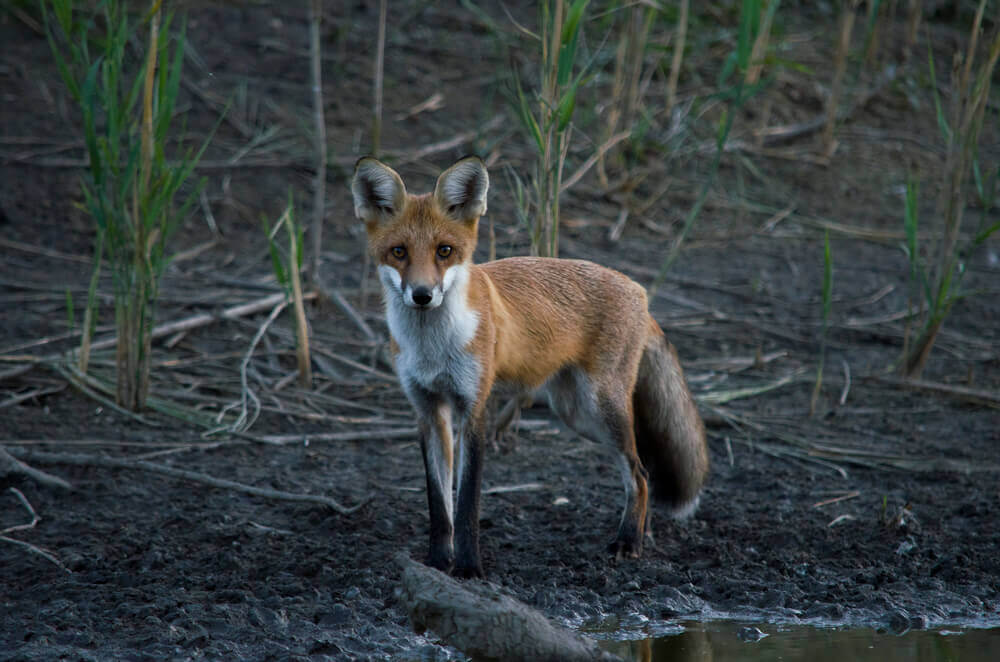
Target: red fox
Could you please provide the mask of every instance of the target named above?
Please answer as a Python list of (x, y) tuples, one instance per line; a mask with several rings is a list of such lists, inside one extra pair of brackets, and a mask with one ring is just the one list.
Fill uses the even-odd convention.
[[(487, 209), (488, 172), (483, 161), (475, 156), (461, 159), (440, 175), (433, 194), (409, 195), (396, 171), (369, 156), (356, 164), (352, 187), (356, 215), (366, 225), (368, 247), (383, 287), (395, 366), (402, 388), (416, 412), (425, 467), (430, 520), (428, 565), (461, 577), (482, 576), (478, 535), (487, 399), (495, 386), (513, 387), (525, 393), (546, 393), (552, 408), (571, 429), (588, 438), (611, 445), (619, 450), (627, 503), (610, 551), (620, 557), (639, 557), (648, 521), (649, 487), (681, 517), (694, 511), (709, 463), (703, 424), (688, 388), (675, 351), (650, 313), (644, 288), (619, 272), (582, 260), (518, 257), (474, 265), (478, 221)], [(453, 473), (458, 499), (453, 501)]]

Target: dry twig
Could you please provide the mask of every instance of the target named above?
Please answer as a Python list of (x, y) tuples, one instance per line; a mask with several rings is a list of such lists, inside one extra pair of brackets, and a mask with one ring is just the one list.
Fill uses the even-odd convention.
[(933, 393), (972, 403), (994, 407), (1000, 407), (1000, 395), (997, 391), (985, 389), (977, 389), (921, 379), (909, 379), (885, 375), (874, 377), (878, 381), (884, 383)]
[(374, 342), (378, 341), (376, 335), (358, 312), (343, 295), (338, 289), (332, 289), (327, 292), (330, 298), (348, 317), (362, 332), (370, 342)]
[(378, 157), (380, 152), (380, 146), (383, 106), (384, 57), (385, 50), (387, 19), (387, 10), (388, 0), (380, 0), (376, 52), (376, 57), (374, 67), (373, 111), (372, 125), (371, 154)]
[(842, 364), (844, 372), (844, 385), (838, 401), (840, 405), (845, 405), (851, 386), (851, 374), (849, 365), (846, 360), (842, 360)]
[(852, 491), (812, 504), (812, 508), (820, 508), (825, 506), (859, 497), (861, 493), (858, 491)]
[(834, 63), (834, 72), (829, 96), (827, 100), (827, 109), (823, 140), (825, 156), (829, 158), (836, 149), (836, 143), (834, 139), (834, 130), (837, 119), (843, 79), (846, 69), (857, 0), (844, 0), (842, 7), (838, 34), (839, 38)]
[(326, 164), (327, 157), (326, 130), (323, 101), (321, 57), (320, 26), (322, 15), (322, 0), (310, 0), (310, 53), (313, 107), (316, 150), (316, 161), (314, 185), (313, 214), (311, 229), (311, 255), (309, 273), (311, 283), (319, 284), (319, 274), (325, 202)]
[[(268, 328), (288, 304), (284, 299), (274, 307), (266, 320), (259, 328), (250, 344), (240, 367), (241, 394), (240, 403), (240, 414), (235, 422), (228, 427), (231, 431), (242, 432), (249, 428), (255, 421), (260, 411), (260, 401), (248, 384), (247, 374), (250, 361), (256, 347)], [(251, 416), (248, 412), (248, 400), (253, 400), (254, 412)]]
[(676, 34), (674, 43), (667, 89), (667, 95), (664, 113), (669, 117), (676, 102), (676, 95), (686, 38), (689, 8), (690, 0), (681, 0)]
[(355, 512), (369, 502), (367, 498), (349, 508), (332, 498), (320, 495), (294, 493), (266, 488), (262, 488), (215, 477), (205, 474), (141, 460), (135, 460), (94, 455), (67, 453), (55, 453), (15, 449), (15, 453), (33, 462), (79, 466), (93, 466), (107, 468), (147, 471), (202, 484), (270, 499), (314, 503), (326, 506), (339, 513), (346, 515)]
[(0, 541), (7, 542), (24, 548), (33, 553), (37, 554), (50, 561), (66, 572), (71, 574), (71, 571), (62, 564), (54, 555), (47, 551), (30, 543), (10, 537), (6, 534), (34, 528), (41, 518), (37, 514), (34, 509), (23, 494), (13, 486), (8, 489), (14, 494), (29, 513), (31, 517), (31, 521), (26, 524), (16, 525), (0, 530)]
[(267, 435), (258, 438), (264, 442), (279, 445), (294, 443), (329, 442), (338, 441), (382, 440), (396, 438), (417, 438), (418, 431), (416, 427), (400, 427), (394, 428), (311, 434)]
[(17, 473), (22, 474), (34, 480), (43, 485), (51, 487), (56, 487), (69, 490), (73, 489), (72, 485), (63, 479), (34, 468), (12, 456), (4, 446), (0, 445), (0, 477), (13, 473)]

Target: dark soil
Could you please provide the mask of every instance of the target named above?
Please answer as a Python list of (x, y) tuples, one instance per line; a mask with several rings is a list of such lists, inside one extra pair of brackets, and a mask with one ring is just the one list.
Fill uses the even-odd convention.
[[(909, 265), (901, 250), (902, 187), (909, 172), (924, 176), (922, 217), (931, 229), (940, 143), (921, 59), (845, 123), (830, 166), (810, 158), (820, 147), (807, 135), (782, 151), (733, 153), (724, 159), (717, 186), (670, 276), (653, 299), (653, 311), (677, 347), (709, 424), (712, 473), (695, 517), (677, 523), (654, 509), (655, 540), (640, 560), (615, 562), (604, 551), (616, 528), (622, 494), (617, 468), (609, 452), (560, 428), (542, 406), (523, 413), (524, 425), (489, 447), (485, 488), (523, 487), (483, 496), (482, 549), (488, 579), (553, 618), (576, 625), (617, 618), (623, 627), (651, 628), (651, 622), (725, 617), (874, 625), (896, 630), (940, 624), (1000, 625), (1000, 415), (995, 404), (1000, 387), (1000, 244), (992, 238), (968, 259), (964, 288), (978, 293), (956, 304), (923, 376), (928, 382), (993, 395), (979, 398), (903, 388), (885, 376), (904, 344)], [(264, 410), (250, 433), (300, 435), (296, 443), (276, 445), (222, 435), (205, 440), (203, 427), (150, 411), (155, 426), (137, 422), (76, 390), (43, 362), (15, 376), (10, 370), (72, 346), (54, 338), (67, 330), (67, 291), (73, 296), (77, 326), (90, 272), (91, 224), (78, 206), (81, 150), (74, 109), (58, 79), (45, 39), (13, 13), (0, 11), (0, 123), (0, 285), (0, 444), (74, 484), (71, 492), (43, 486), (17, 472), (0, 477), (0, 530), (31, 521), (11, 487), (19, 490), (41, 518), (34, 527), (5, 534), (49, 552), (63, 567), (20, 545), (0, 539), (0, 658), (16, 660), (196, 659), (448, 659), (456, 653), (412, 632), (396, 595), (401, 570), (392, 559), (400, 550), (423, 559), (427, 530), (423, 467), (415, 437), (305, 442), (323, 432), (369, 429), (343, 418), (372, 415), (372, 429), (409, 424), (407, 407), (394, 383), (342, 362), (317, 373), (317, 386), (354, 406), (318, 403), (275, 379), (294, 370), (287, 313), (258, 353)], [(228, 96), (243, 88), (206, 155), (206, 194), (223, 239), (192, 259), (176, 261), (167, 272), (157, 319), (170, 320), (252, 299), (275, 289), (259, 217), (277, 219), (291, 185), (311, 200), (307, 29), (300, 7), (272, 6), (192, 8), (187, 33), (199, 59), (185, 70), (201, 94), (186, 91), (181, 103), (194, 139), (205, 133)], [(490, 155), (493, 175), (490, 208), (501, 256), (527, 251), (503, 166), (530, 173), (530, 150), (508, 119), (456, 146), (413, 160), (412, 151), (482, 127), (505, 110), (495, 74), (509, 65), (487, 27), (460, 8), (392, 6), (386, 60), (385, 144), (411, 190), (426, 190), (438, 172), (467, 151)], [(342, 290), (382, 339), (386, 333), (376, 296), (360, 297), (362, 243), (344, 182), (367, 141), (376, 16), (365, 2), (327, 14), (326, 109), (331, 152), (324, 262), (324, 285)], [(562, 256), (592, 258), (649, 284), (691, 203), (710, 156), (645, 155), (638, 193), (650, 196), (672, 177), (676, 183), (646, 211), (630, 219), (620, 242), (605, 238), (621, 207), (590, 174), (565, 197)], [(240, 361), (264, 316), (218, 322), (156, 349), (154, 394), (218, 414), (238, 380)], [(773, 124), (791, 123), (820, 113), (814, 84), (829, 81), (832, 19), (790, 12), (787, 35), (811, 73), (785, 72), (768, 91)], [(256, 497), (151, 473), (45, 461), (35, 451), (139, 457), (252, 485), (368, 503), (348, 516), (317, 505)], [(383, 371), (383, 343), (370, 343), (337, 307), (322, 304), (309, 310), (315, 345)], [(818, 413), (807, 415), (821, 339), (822, 227), (830, 225), (836, 281)], [(703, 43), (681, 85), (687, 97), (708, 92), (726, 48)], [(212, 238), (200, 210), (177, 234), (175, 251), (195, 247)], [(932, 16), (938, 62), (947, 62), (963, 35)], [(586, 159), (603, 130), (597, 124), (578, 133), (569, 171)], [(710, 394), (769, 385), (788, 377), (779, 387), (715, 406)], [(997, 164), (996, 106), (989, 111), (982, 158)], [(281, 132), (227, 168), (222, 163), (270, 126)], [(755, 127), (763, 100), (753, 100), (734, 129)], [(445, 95), (442, 109), (406, 114), (436, 91)], [(94, 371), (109, 375), (113, 352), (96, 356)], [(593, 122), (600, 104), (588, 97), (579, 118)], [(970, 202), (966, 221), (974, 227), (983, 211)], [(113, 319), (110, 299), (104, 297), (101, 324)], [(514, 16), (530, 25), (534, 11), (521, 7)]]

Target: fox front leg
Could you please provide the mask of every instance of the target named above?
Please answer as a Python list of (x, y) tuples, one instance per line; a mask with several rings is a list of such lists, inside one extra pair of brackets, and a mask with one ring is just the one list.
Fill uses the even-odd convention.
[(447, 573), (451, 570), (454, 560), (453, 533), (452, 463), (453, 447), (450, 406), (441, 404), (433, 409), (433, 415), (427, 418), (421, 417), (418, 422), (422, 449), (426, 471), (427, 493), (430, 521), (429, 549), (426, 564)]
[(485, 444), (486, 426), (485, 416), (480, 415), (468, 421), (463, 427), (458, 448), (457, 497), (458, 501), (455, 522), (455, 541), (456, 553), (454, 575), (462, 578), (483, 577), (479, 546), (479, 529), (480, 501)]

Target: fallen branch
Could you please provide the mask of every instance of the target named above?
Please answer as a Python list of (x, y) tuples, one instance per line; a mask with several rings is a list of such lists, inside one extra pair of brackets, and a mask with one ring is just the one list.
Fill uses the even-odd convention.
[(60, 392), (65, 389), (66, 384), (61, 384), (57, 386), (45, 388), (37, 388), (30, 391), (13, 396), (0, 402), (0, 409), (19, 404), (24, 401)]
[(24, 524), (11, 526), (0, 530), (0, 540), (26, 548), (33, 553), (37, 554), (50, 561), (68, 573), (72, 573), (53, 555), (47, 551), (30, 543), (10, 537), (6, 534), (34, 528), (41, 518), (37, 514), (22, 492), (12, 486), (8, 489), (15, 494), (15, 495), (31, 516), (31, 522)]
[(26, 364), (24, 365), (18, 365), (8, 369), (0, 371), (0, 381), (16, 377), (27, 372), (32, 369), (32, 364)]
[(323, 347), (316, 347), (315, 352), (348, 366), (371, 375), (393, 383), (398, 381), (396, 376), (370, 367), (353, 360), (349, 359)]
[(72, 574), (72, 571), (65, 567), (54, 555), (47, 551), (30, 543), (6, 536), (0, 535), (0, 541), (10, 543), (25, 548), (31, 552), (39, 555), (53, 563), (68, 574)]
[(21, 491), (13, 487), (9, 487), (9, 491), (14, 493), (15, 495), (31, 516), (31, 522), (24, 524), (11, 526), (0, 530), (0, 535), (4, 535), (18, 531), (33, 529), (40, 520), (40, 518)]
[(546, 486), (541, 483), (534, 482), (514, 485), (501, 485), (483, 489), (481, 493), (485, 495), (498, 494), (502, 494), (527, 491), (536, 491), (546, 489)]
[(862, 492), (856, 490), (841, 494), (837, 496), (822, 500), (811, 505), (812, 508), (820, 508), (825, 506), (859, 497)]
[(81, 372), (75, 364), (71, 363), (63, 364), (54, 361), (52, 368), (83, 394), (99, 402), (104, 406), (124, 416), (143, 424), (153, 427), (159, 427), (160, 423), (128, 409), (119, 405), (112, 399), (100, 393), (92, 387), (93, 379)]
[(994, 407), (1000, 407), (1000, 393), (995, 391), (965, 387), (920, 379), (908, 379), (890, 376), (875, 376), (876, 381), (896, 386), (925, 391), (954, 398), (968, 402)]
[(337, 305), (362, 332), (370, 342), (375, 342), (377, 339), (375, 334), (358, 312), (343, 295), (338, 289), (331, 289), (326, 292), (331, 300)]
[(317, 503), (326, 506), (339, 513), (346, 515), (355, 512), (368, 502), (367, 498), (355, 505), (348, 507), (331, 498), (320, 495), (293, 493), (267, 488), (261, 488), (211, 476), (206, 474), (172, 467), (151, 462), (85, 454), (63, 453), (55, 453), (14, 449), (12, 453), (30, 461), (41, 463), (87, 466), (146, 471), (186, 480), (222, 489), (226, 489), (265, 498), (288, 501)]
[(702, 404), (724, 404), (734, 400), (758, 396), (786, 385), (795, 382), (802, 373), (800, 369), (772, 382), (753, 387), (740, 388), (728, 390), (718, 390), (699, 394), (695, 396), (696, 401)]
[(39, 470), (24, 463), (11, 455), (4, 446), (0, 445), (0, 477), (15, 473), (22, 474), (45, 486), (67, 489), (73, 489), (71, 484), (64, 480), (58, 477)]
[(570, 177), (563, 181), (559, 192), (562, 193), (567, 191), (581, 179), (600, 159), (604, 154), (620, 142), (626, 139), (632, 134), (632, 130), (630, 129), (619, 133), (612, 136), (601, 145)]
[(539, 612), (499, 591), (490, 584), (472, 581), (461, 583), (438, 571), (418, 563), (404, 554), (395, 557), (403, 568), (403, 586), (400, 599), (408, 612), (415, 631), (421, 633), (430, 629), (447, 643), (475, 659), (503, 660), (507, 662), (549, 660), (572, 661), (621, 660), (616, 656), (601, 650), (593, 640), (551, 622)]
[(387, 428), (371, 430), (309, 434), (265, 435), (258, 437), (262, 442), (278, 445), (283, 445), (291, 443), (316, 442), (357, 441), (372, 439), (381, 440), (399, 438), (407, 438), (416, 439), (418, 432), (417, 427), (403, 427), (401, 428)]
[[(286, 300), (286, 294), (281, 292), (256, 300), (225, 309), (218, 314), (208, 313), (203, 313), (179, 320), (162, 324), (153, 328), (151, 335), (153, 340), (183, 331), (187, 331), (204, 326), (223, 319), (234, 319), (258, 313), (273, 307)], [(96, 350), (114, 347), (117, 343), (117, 336), (100, 339), (91, 344), (91, 349)], [(303, 300), (310, 300), (316, 298), (316, 292), (303, 293)]]
[[(753, 131), (754, 137), (766, 147), (788, 142), (818, 132), (826, 126), (829, 118), (828, 110), (808, 120), (792, 124), (761, 128)], [(890, 65), (878, 76), (872, 88), (864, 92), (845, 108), (836, 109), (835, 122), (843, 122), (852, 117), (854, 113), (864, 108), (876, 96), (894, 82), (898, 74), (898, 66)]]
[(487, 132), (503, 125), (507, 118), (506, 114), (498, 114), (479, 128), (463, 132), (452, 138), (435, 143), (429, 144), (415, 150), (404, 152), (404, 151), (389, 153), (398, 159), (397, 164), (405, 164), (413, 162), (434, 154), (451, 150), (469, 142)]
[[(265, 297), (224, 309), (218, 313), (201, 313), (182, 319), (164, 323), (154, 327), (151, 332), (152, 340), (203, 327), (218, 321), (236, 319), (261, 312), (272, 308), (279, 303), (285, 300), (286, 296), (283, 292), (269, 295)], [(62, 360), (65, 355), (63, 351), (45, 356), (36, 355), (0, 356), (0, 360), (33, 363), (42, 363)], [(90, 344), (93, 351), (115, 347), (117, 343), (117, 336), (106, 336)], [(35, 345), (71, 338), (80, 334), (76, 332), (45, 339), (5, 350), (13, 351)], [(315, 292), (305, 292), (302, 300), (313, 300), (318, 296)], [(16, 376), (19, 372), (8, 374), (4, 372), (4, 377)]]

